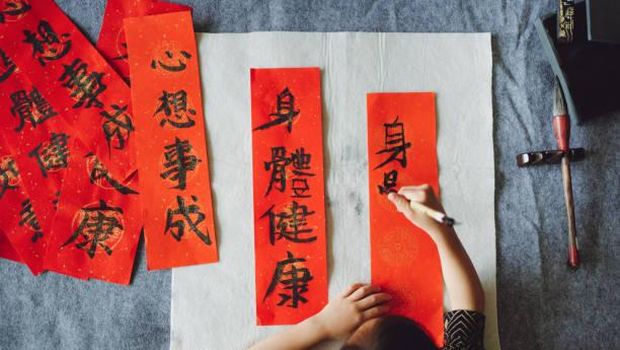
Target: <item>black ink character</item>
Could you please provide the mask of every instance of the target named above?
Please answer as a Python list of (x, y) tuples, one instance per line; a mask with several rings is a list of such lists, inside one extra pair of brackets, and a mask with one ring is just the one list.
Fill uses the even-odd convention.
[(19, 126), (14, 130), (18, 132), (22, 130), (27, 120), (32, 126), (34, 128), (52, 117), (58, 115), (51, 105), (40, 93), (36, 88), (33, 88), (29, 94), (24, 90), (20, 90), (12, 93), (10, 97), (12, 102), (11, 113), (14, 116), (19, 118), (20, 122)]
[(269, 115), (272, 120), (254, 129), (255, 130), (264, 130), (269, 128), (273, 126), (280, 125), (286, 123), (288, 132), (291, 133), (292, 129), (293, 120), (299, 115), (300, 111), (295, 109), (295, 97), (289, 90), (287, 86), (281, 93), (277, 95), (277, 101), (276, 112)]
[(411, 143), (407, 142), (406, 143), (403, 123), (398, 121), (398, 115), (393, 123), (384, 123), (385, 131), (385, 148), (377, 152), (376, 154), (381, 154), (388, 153), (389, 157), (373, 169), (380, 168), (392, 161), (396, 161), (400, 163), (401, 166), (406, 168), (407, 165), (406, 150), (411, 147)]
[(68, 38), (71, 36), (67, 33), (62, 34), (59, 36), (47, 21), (41, 20), (39, 23), (36, 33), (29, 30), (24, 30), (25, 39), (24, 42), (32, 45), (33, 50), (32, 57), (38, 60), (41, 66), (45, 66), (47, 61), (52, 61), (60, 59), (66, 55), (71, 48), (72, 42)]
[(4, 51), (0, 49), (0, 83), (8, 79), (11, 75), (17, 68), (17, 67), (13, 61), (8, 57)]
[(277, 263), (272, 279), (264, 297), (263, 302), (274, 292), (279, 283), (282, 287), (284, 293), (278, 293), (280, 300), (277, 305), (280, 306), (285, 305), (292, 308), (298, 308), (300, 302), (305, 304), (308, 300), (302, 295), (309, 291), (308, 284), (313, 278), (308, 268), (305, 267), (305, 258), (296, 258), (292, 253), (287, 251), (287, 258)]
[(122, 215), (123, 211), (121, 208), (108, 206), (104, 200), (100, 200), (98, 204), (84, 207), (78, 213), (79, 221), (79, 225), (72, 235), (62, 246), (63, 247), (75, 242), (75, 247), (86, 252), (90, 259), (94, 258), (98, 248), (102, 248), (109, 257), (113, 252), (113, 243), (118, 241), (122, 235), (124, 231)]
[(306, 205), (300, 205), (295, 201), (292, 202), (283, 212), (273, 212), (274, 206), (271, 206), (260, 218), (269, 217), (269, 231), (270, 243), (274, 246), (276, 241), (283, 238), (294, 243), (307, 243), (315, 241), (317, 238), (313, 233), (313, 228), (306, 228), (308, 224), (307, 218), (316, 212), (310, 211)]
[[(176, 241), (181, 241), (181, 240), (185, 233), (186, 225), (189, 226), (189, 230), (193, 232), (207, 245), (212, 245), (208, 230), (205, 234), (199, 229), (199, 225), (204, 221), (206, 217), (197, 204), (191, 204), (187, 207), (185, 198), (177, 195), (177, 208), (175, 209), (168, 208), (166, 217), (166, 226), (163, 234), (170, 233)], [(195, 196), (191, 196), (192, 202), (196, 203), (199, 199)]]
[(20, 221), (17, 223), (21, 226), (25, 226), (34, 232), (31, 238), (31, 242), (35, 243), (39, 238), (43, 237), (43, 233), (37, 218), (34, 212), (30, 199), (27, 199), (21, 203), (20, 217)]
[(110, 112), (104, 110), (100, 113), (106, 121), (103, 124), (103, 129), (109, 151), (113, 148), (119, 150), (123, 149), (128, 141), (131, 133), (135, 131), (131, 117), (127, 112), (128, 108), (128, 105), (121, 106), (114, 104), (111, 105), (112, 111)]
[(19, 181), (20, 181), (18, 168), (13, 158), (9, 156), (0, 158), (0, 200), (7, 191), (17, 189)]
[(89, 172), (89, 179), (92, 184), (99, 184), (103, 181), (106, 181), (108, 185), (115, 189), (120, 193), (124, 195), (131, 194), (138, 194), (138, 192), (124, 185), (117, 180), (113, 178), (108, 169), (104, 165), (98, 158), (97, 156), (91, 153), (87, 155), (87, 159), (92, 167)]
[(274, 186), (275, 184), (275, 188), (281, 192), (283, 192), (286, 188), (287, 177), (286, 172), (286, 167), (290, 164), (291, 160), (287, 156), (285, 147), (271, 147), (271, 161), (263, 163), (267, 171), (271, 170), (271, 175), (269, 184), (265, 196), (269, 194)]
[(64, 71), (59, 80), (64, 83), (61, 85), (71, 91), (70, 97), (77, 101), (72, 108), (78, 108), (82, 107), (89, 108), (93, 106), (97, 108), (103, 108), (103, 103), (98, 100), (98, 96), (106, 90), (107, 86), (102, 81), (104, 74), (99, 72), (88, 72), (88, 65), (83, 63), (81, 59), (77, 58), (69, 65), (63, 64)]
[(196, 115), (196, 111), (188, 107), (187, 94), (185, 90), (181, 90), (170, 93), (164, 90), (159, 98), (160, 104), (155, 113), (154, 114), (155, 116), (163, 112), (164, 118), (161, 119), (160, 124), (162, 127), (167, 123), (177, 128), (188, 128), (194, 126), (196, 122), (191, 118)]
[(189, 171), (194, 171), (201, 160), (192, 154), (192, 147), (188, 140), (180, 140), (177, 136), (174, 143), (164, 147), (165, 150), (164, 155), (165, 160), (163, 164), (165, 171), (160, 174), (161, 178), (176, 182), (178, 184), (172, 188), (183, 190), (185, 190), (187, 182), (187, 175)]
[(303, 147), (295, 150), (290, 156), (290, 160), (293, 167), (293, 173), (296, 177), (292, 178), (292, 187), (293, 193), (292, 197), (297, 198), (308, 198), (312, 196), (308, 193), (310, 189), (307, 177), (315, 176), (315, 174), (310, 172), (311, 168), (310, 166), (311, 158), (311, 154), (307, 153)]
[(68, 135), (63, 133), (52, 133), (49, 141), (43, 142), (33, 149), (29, 154), (30, 157), (36, 158), (38, 164), (43, 176), (46, 177), (48, 172), (56, 171), (67, 168), (69, 155), (68, 140)]
[(166, 58), (163, 59), (163, 61), (159, 59), (153, 59), (151, 63), (151, 68), (156, 69), (159, 67), (167, 71), (173, 72), (177, 72), (185, 70), (187, 65), (187, 61), (183, 60), (183, 58), (190, 60), (192, 56), (187, 52), (181, 49), (179, 56), (183, 56), (175, 60), (174, 57), (174, 53), (170, 51), (165, 51)]
[(271, 171), (271, 175), (269, 185), (265, 194), (266, 197), (274, 187), (281, 192), (285, 191), (287, 183), (287, 167), (292, 165), (292, 175), (295, 175), (291, 180), (292, 183), (293, 197), (300, 198), (306, 198), (311, 196), (307, 193), (310, 189), (306, 177), (313, 176), (316, 174), (310, 172), (311, 154), (307, 153), (303, 147), (297, 149), (288, 156), (285, 147), (271, 147), (271, 160), (264, 163), (265, 171)]
[(4, 23), (8, 20), (13, 21), (18, 19), (31, 9), (31, 7), (26, 0), (5, 0), (4, 3), (4, 8), (0, 12), (0, 24)]
[(384, 179), (382, 184), (378, 185), (379, 193), (382, 194), (388, 194), (395, 191), (394, 189), (396, 186), (398, 177), (398, 173), (395, 169), (391, 171), (386, 173), (384, 173)]

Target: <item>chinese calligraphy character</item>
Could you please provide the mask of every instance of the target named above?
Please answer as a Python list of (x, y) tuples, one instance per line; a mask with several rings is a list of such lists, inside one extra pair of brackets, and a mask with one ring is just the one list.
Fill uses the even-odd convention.
[(15, 71), (17, 67), (13, 61), (8, 57), (4, 51), (0, 49), (0, 83), (4, 81), (9, 78), (11, 74)]
[(180, 140), (177, 136), (174, 143), (164, 147), (165, 151), (164, 156), (165, 159), (163, 164), (165, 171), (160, 174), (161, 178), (176, 182), (178, 184), (172, 188), (183, 190), (186, 188), (187, 178), (188, 171), (194, 171), (201, 160), (192, 154), (192, 147), (188, 140)]
[(398, 172), (396, 170), (392, 170), (392, 171), (385, 173), (384, 172), (384, 177), (383, 184), (379, 185), (378, 184), (379, 193), (382, 194), (388, 194), (391, 192), (395, 191), (394, 189), (396, 186), (398, 176)]
[(64, 71), (59, 80), (64, 83), (61, 85), (71, 91), (70, 97), (77, 101), (72, 108), (78, 108), (83, 106), (87, 108), (94, 106), (98, 108), (103, 108), (103, 103), (97, 99), (103, 91), (107, 89), (107, 85), (103, 84), (102, 79), (104, 74), (99, 72), (88, 72), (88, 65), (83, 63), (81, 59), (77, 58), (69, 65), (63, 64)]
[(16, 20), (18, 19), (31, 9), (31, 7), (26, 0), (5, 0), (4, 3), (4, 8), (0, 10), (0, 23), (4, 23), (8, 20)]
[(309, 192), (309, 186), (306, 178), (302, 178), (316, 175), (310, 172), (310, 167), (311, 155), (307, 153), (303, 147), (297, 149), (288, 156), (285, 147), (271, 147), (271, 160), (264, 163), (265, 170), (271, 171), (270, 181), (265, 196), (267, 196), (271, 191), (274, 188), (282, 192), (286, 189), (287, 177), (287, 166), (292, 165), (292, 174), (297, 177), (291, 179), (293, 193), (293, 197), (304, 198), (311, 196), (304, 193)]
[[(212, 242), (208, 231), (205, 233), (200, 230), (199, 225), (204, 221), (206, 217), (197, 204), (186, 205), (186, 199), (180, 196), (177, 196), (177, 209), (167, 209), (166, 228), (165, 226), (164, 235), (169, 231), (175, 240), (180, 241), (185, 234), (186, 226), (189, 226), (189, 230), (193, 232), (207, 245), (211, 245)], [(199, 199), (195, 196), (190, 197), (195, 204)]]
[(94, 258), (98, 248), (103, 249), (107, 255), (112, 255), (114, 244), (119, 241), (124, 232), (123, 221), (123, 212), (121, 208), (108, 206), (103, 199), (97, 204), (83, 207), (76, 215), (78, 219), (79, 225), (68, 240), (62, 246), (64, 247), (76, 241), (75, 247), (86, 252), (90, 259)]
[(276, 241), (283, 238), (289, 241), (297, 243), (307, 243), (315, 241), (317, 237), (313, 235), (313, 228), (304, 228), (308, 226), (307, 217), (313, 215), (315, 211), (310, 211), (306, 205), (299, 205), (296, 201), (292, 201), (291, 205), (281, 212), (273, 213), (274, 206), (272, 205), (260, 218), (269, 217), (269, 228), (270, 242), (273, 246)]
[(43, 236), (40, 225), (33, 210), (31, 202), (29, 198), (21, 203), (20, 217), (20, 221), (17, 223), (21, 226), (25, 226), (34, 232), (33, 236), (30, 238), (33, 243)]
[(58, 114), (44, 97), (39, 92), (35, 87), (29, 94), (24, 90), (15, 91), (10, 97), (12, 102), (11, 114), (19, 118), (20, 122), (19, 126), (14, 130), (20, 132), (25, 125), (25, 122), (28, 121), (34, 127), (41, 124), (50, 118)]
[(300, 302), (306, 304), (308, 300), (302, 295), (309, 291), (308, 284), (313, 278), (308, 268), (304, 266), (305, 258), (296, 258), (291, 252), (287, 251), (287, 258), (277, 263), (272, 279), (264, 297), (263, 302), (273, 293), (278, 285), (282, 285), (284, 292), (279, 294), (280, 300), (277, 305), (280, 306), (285, 305), (292, 308), (298, 308)]
[(406, 150), (411, 147), (411, 143), (407, 142), (406, 143), (403, 123), (398, 121), (398, 115), (393, 123), (384, 123), (385, 131), (385, 148), (377, 152), (376, 154), (381, 154), (388, 153), (389, 157), (373, 169), (380, 168), (392, 161), (398, 161), (403, 168), (407, 166)]
[(0, 199), (2, 198), (6, 191), (11, 190), (17, 189), (20, 181), (19, 173), (15, 162), (13, 158), (9, 156), (4, 157), (0, 158)]
[(72, 44), (71, 40), (67, 39), (71, 36), (67, 33), (61, 34), (60, 38), (48, 22), (41, 20), (37, 29), (37, 33), (32, 32), (29, 30), (24, 30), (25, 39), (24, 42), (32, 45), (33, 50), (32, 57), (36, 58), (41, 65), (45, 67), (46, 61), (50, 61), (57, 60), (65, 56), (69, 51)]
[(188, 128), (193, 126), (196, 122), (191, 118), (196, 115), (196, 111), (193, 109), (188, 107), (187, 94), (185, 90), (181, 90), (170, 93), (166, 91), (163, 91), (161, 97), (159, 98), (160, 104), (154, 115), (157, 115), (163, 112), (164, 116), (160, 122), (160, 126), (163, 126), (167, 123), (177, 128)]
[(68, 165), (69, 152), (68, 143), (68, 135), (63, 133), (52, 133), (49, 141), (43, 142), (33, 149), (29, 154), (30, 157), (35, 157), (43, 176), (47, 177), (47, 172), (58, 171), (67, 167)]
[(286, 156), (286, 149), (283, 147), (271, 147), (271, 161), (263, 163), (267, 171), (271, 170), (271, 175), (270, 180), (267, 191), (265, 196), (270, 193), (274, 185), (276, 189), (282, 192), (285, 190), (287, 177), (286, 174), (286, 166), (290, 164), (291, 160)]
[(272, 120), (254, 129), (255, 130), (264, 130), (269, 128), (273, 126), (280, 125), (286, 123), (288, 132), (291, 133), (293, 121), (295, 117), (299, 116), (300, 111), (295, 109), (295, 97), (289, 90), (287, 86), (281, 93), (277, 95), (277, 101), (276, 112), (269, 115)]
[(129, 138), (131, 132), (135, 131), (131, 117), (127, 112), (128, 108), (128, 105), (120, 106), (112, 103), (112, 112), (105, 111), (105, 110), (100, 113), (106, 121), (103, 124), (103, 130), (109, 149), (113, 148), (119, 150), (124, 149), (125, 145)]
[(163, 61), (158, 59), (153, 59), (151, 63), (151, 68), (156, 69), (159, 67), (167, 71), (174, 72), (184, 71), (188, 63), (182, 59), (191, 59), (192, 55), (182, 49), (179, 54), (183, 58), (179, 58), (174, 62), (174, 53), (170, 51), (165, 51), (165, 56), (167, 57)]
[(89, 179), (92, 184), (96, 184), (103, 187), (101, 183), (105, 180), (109, 185), (120, 193), (124, 195), (131, 194), (138, 194), (138, 192), (124, 185), (117, 180), (112, 177), (109, 171), (97, 157), (93, 154), (87, 155), (88, 162), (87, 163), (89, 168), (92, 167), (89, 172)]

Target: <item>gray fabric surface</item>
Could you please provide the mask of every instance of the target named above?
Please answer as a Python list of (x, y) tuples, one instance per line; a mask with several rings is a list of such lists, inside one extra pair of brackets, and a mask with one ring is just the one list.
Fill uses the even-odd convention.
[[(550, 125), (552, 73), (544, 58), (533, 24), (539, 16), (553, 11), (555, 1), (492, 0), (478, 1), (439, 0), (395, 1), (239, 1), (180, 1), (193, 6), (197, 31), (232, 32), (280, 30), (325, 31), (492, 32), (494, 39), (494, 94), (498, 271), (498, 306), (500, 333), (503, 349), (588, 349), (613, 348), (620, 344), (617, 322), (620, 318), (620, 259), (617, 253), (620, 241), (614, 231), (620, 206), (619, 166), (620, 126), (617, 117), (597, 120), (581, 127), (573, 127), (572, 144), (588, 149), (587, 160), (573, 165), (578, 233), (584, 265), (578, 272), (570, 272), (566, 267), (566, 223), (559, 166), (545, 166), (529, 169), (517, 169), (514, 158), (516, 152), (555, 147)], [(87, 283), (53, 274), (33, 278), (26, 268), (0, 260), (0, 349), (167, 349), (169, 345), (170, 276), (168, 272), (145, 272), (144, 255), (141, 247), (133, 284), (128, 288), (92, 281)], [(91, 38), (96, 38), (103, 9), (103, 0), (58, 0), (60, 4)]]

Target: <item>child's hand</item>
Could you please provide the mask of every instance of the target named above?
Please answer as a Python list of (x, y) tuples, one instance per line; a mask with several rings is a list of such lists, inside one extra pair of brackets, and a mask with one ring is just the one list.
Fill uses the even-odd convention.
[(430, 208), (437, 210), (441, 212), (445, 212), (439, 201), (437, 199), (431, 186), (425, 184), (418, 186), (404, 186), (397, 193), (393, 192), (388, 195), (388, 199), (396, 206), (397, 210), (401, 213), (414, 224), (430, 234), (439, 232), (445, 229), (445, 225), (439, 223), (424, 213), (414, 210), (409, 204), (410, 201), (418, 202)]
[(330, 338), (343, 339), (347, 337), (352, 333), (363, 323), (368, 320), (382, 316), (390, 309), (386, 302), (392, 299), (390, 295), (381, 292), (380, 288), (374, 286), (362, 284), (354, 284), (347, 289), (342, 295), (331, 301), (315, 317), (326, 336)]

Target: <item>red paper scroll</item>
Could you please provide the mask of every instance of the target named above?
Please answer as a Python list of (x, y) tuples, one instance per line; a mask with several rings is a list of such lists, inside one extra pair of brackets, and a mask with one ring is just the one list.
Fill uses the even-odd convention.
[[(31, 198), (36, 213), (41, 216), (41, 224), (45, 233), (50, 229), (60, 192), (65, 191), (60, 201), (59, 217), (74, 219), (75, 212), (67, 213), (62, 210), (74, 210), (73, 206), (83, 208), (91, 204), (91, 198), (83, 194), (86, 187), (75, 186), (80, 180), (81, 168), (74, 169), (71, 160), (78, 156), (73, 146), (78, 140), (82, 141), (86, 150), (97, 155), (119, 182), (123, 183), (136, 175), (133, 133), (134, 129), (129, 102), (129, 88), (74, 25), (51, 0), (13, 2), (12, 15), (0, 24), (0, 46), (4, 51), (0, 58), (0, 70), (10, 74), (2, 74), (4, 83), (0, 85), (3, 112), (2, 130), (21, 170), (24, 187)], [(122, 283), (129, 278), (115, 276), (115, 265), (107, 265), (107, 271), (92, 268), (85, 258), (89, 253), (81, 250), (82, 256), (74, 256), (74, 260), (59, 266), (53, 255), (60, 246), (51, 246), (67, 233), (64, 226), (72, 223), (55, 223), (49, 234), (47, 257), (43, 267), (82, 278), (94, 277)], [(131, 271), (133, 260), (123, 262), (122, 270)], [(130, 245), (138, 244), (136, 235)], [(7, 69), (7, 62), (11, 62), (13, 69)], [(61, 190), (61, 179), (67, 180)], [(63, 177), (70, 173), (73, 177)]]
[[(43, 240), (46, 240), (51, 231), (51, 224), (56, 212), (63, 176), (68, 166), (69, 140), (75, 138), (76, 134), (56, 104), (43, 96), (40, 87), (33, 85), (29, 77), (10, 60), (7, 66), (0, 65), (0, 72), (4, 67), (13, 67), (0, 83), (0, 130), (5, 141), (4, 147), (6, 153), (10, 153), (15, 164), (20, 170), (20, 191), (27, 195), (30, 190), (33, 194), (30, 198), (30, 204), (36, 213), (40, 233), (44, 235)], [(0, 49), (0, 57), (9, 58)], [(10, 228), (5, 228), (5, 232), (11, 232)]]
[(424, 232), (413, 225), (397, 211), (387, 197), (389, 190), (398, 190), (401, 186), (428, 183), (438, 191), (438, 170), (436, 154), (436, 130), (434, 93), (373, 93), (367, 95), (370, 208), (371, 273), (372, 283), (394, 296), (391, 312), (414, 319), (425, 327), (438, 345), (442, 342), (443, 330), (443, 305), (441, 268), (438, 254), (434, 243)]
[[(23, 184), (20, 170), (14, 158), (8, 151), (3, 138), (0, 134), (0, 234), (4, 235), (0, 240), (0, 250), (4, 252), (0, 255), (24, 262), (29, 268), (33, 274), (38, 275), (43, 271), (43, 260), (47, 245), (46, 240), (47, 238), (43, 231), (39, 220), (35, 213), (30, 199), (23, 189)], [(15, 258), (15, 254), (19, 254), (19, 258)]]
[(11, 13), (20, 13), (6, 18), (0, 25), (0, 46), (8, 58), (12, 60), (21, 72), (28, 76), (32, 84), (46, 101), (51, 102), (58, 111), (80, 135), (73, 135), (80, 138), (89, 150), (95, 152), (103, 159), (110, 160), (110, 166), (115, 168), (122, 177), (129, 175), (135, 171), (135, 151), (131, 137), (134, 129), (131, 116), (130, 95), (129, 88), (71, 21), (65, 15), (52, 0), (29, 1), (14, 1), (17, 7)]
[(324, 193), (320, 68), (280, 68), (276, 69), (251, 69), (251, 87), (253, 163), (253, 191), (254, 199), (257, 324), (262, 325), (295, 324), (320, 311), (327, 301), (327, 270)]
[(146, 248), (149, 270), (212, 262), (218, 260), (212, 203), (199, 70), (199, 61), (190, 11), (166, 14), (126, 19), (125, 30), (128, 46), (132, 85), (132, 96), (140, 146), (138, 152), (141, 194), (144, 206)]
[(0, 231), (0, 258), (10, 260), (17, 262), (21, 262), (21, 259), (17, 253), (12, 246), (10, 242), (4, 233), (4, 232)]
[(189, 10), (190, 8), (186, 6), (152, 0), (107, 0), (107, 3), (100, 33), (97, 43), (97, 47), (99, 51), (122, 77), (129, 82), (129, 67), (127, 53), (127, 46), (123, 26), (123, 22), (124, 18), (158, 14), (177, 11)]
[[(135, 177), (125, 180), (110, 170), (105, 161), (88, 151), (77, 139), (70, 158), (71, 166), (66, 174), (66, 179), (72, 179), (63, 183), (60, 206), (53, 225), (54, 235), (49, 239), (47, 253), (45, 258), (46, 266), (49, 270), (84, 279), (93, 278), (120, 284), (129, 284), (141, 229), (141, 208), (137, 196)], [(73, 198), (65, 198), (67, 193), (71, 193)]]

